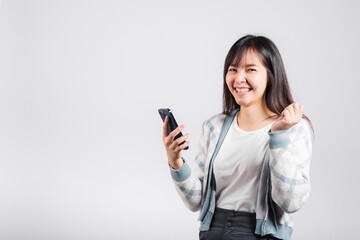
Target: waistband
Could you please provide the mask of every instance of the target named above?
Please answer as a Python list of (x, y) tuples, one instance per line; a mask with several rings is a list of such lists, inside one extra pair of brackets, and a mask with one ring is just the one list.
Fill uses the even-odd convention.
[(215, 210), (212, 221), (211, 225), (212, 227), (231, 228), (236, 228), (243, 232), (254, 233), (256, 225), (256, 215), (255, 213), (245, 212), (230, 210), (219, 208), (215, 208)]

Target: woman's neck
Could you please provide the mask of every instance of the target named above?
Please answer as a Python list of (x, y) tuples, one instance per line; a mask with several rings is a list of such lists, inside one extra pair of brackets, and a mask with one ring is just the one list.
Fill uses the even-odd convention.
[(278, 118), (279, 116), (274, 113), (264, 105), (260, 106), (251, 106), (247, 107), (241, 106), (239, 112), (237, 116), (237, 122), (239, 126), (242, 129), (246, 131), (253, 131), (261, 128), (266, 126)]

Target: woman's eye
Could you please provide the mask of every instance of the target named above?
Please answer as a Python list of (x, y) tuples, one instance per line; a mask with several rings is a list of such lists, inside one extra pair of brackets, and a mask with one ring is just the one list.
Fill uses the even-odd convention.
[(236, 69), (232, 68), (231, 68), (227, 71), (236, 71)]
[(256, 71), (256, 69), (251, 68), (249, 69), (247, 70), (249, 71)]

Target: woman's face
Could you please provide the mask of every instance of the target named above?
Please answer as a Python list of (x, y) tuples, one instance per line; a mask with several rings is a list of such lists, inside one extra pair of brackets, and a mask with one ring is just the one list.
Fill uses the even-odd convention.
[(236, 66), (233, 64), (229, 66), (226, 76), (226, 82), (230, 92), (231, 92), (238, 105), (246, 107), (255, 104), (263, 104), (263, 96), (266, 88), (267, 82), (267, 72), (266, 68), (262, 64), (260, 59), (256, 53), (252, 50), (247, 50), (249, 51), (245, 51), (238, 66)]

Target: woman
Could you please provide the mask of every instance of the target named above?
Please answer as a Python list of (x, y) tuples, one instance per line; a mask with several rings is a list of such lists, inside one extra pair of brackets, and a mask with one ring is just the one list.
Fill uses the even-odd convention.
[(300, 209), (309, 196), (310, 189), (309, 172), (313, 141), (313, 131), (311, 121), (303, 114), (304, 106), (293, 101), (280, 53), (274, 43), (266, 37), (247, 35), (236, 41), (229, 51), (225, 61), (224, 72), (223, 103), (223, 113), (214, 116), (204, 122), (200, 139), (199, 151), (191, 169), (181, 155), (181, 151), (188, 146), (189, 133), (174, 141), (174, 137), (185, 127), (179, 127), (169, 134), (167, 130), (168, 119), (166, 119), (163, 128), (163, 139), (166, 150), (172, 178), (179, 194), (187, 207), (194, 212), (200, 210), (200, 239), (290, 239), (293, 225), (291, 214)]

